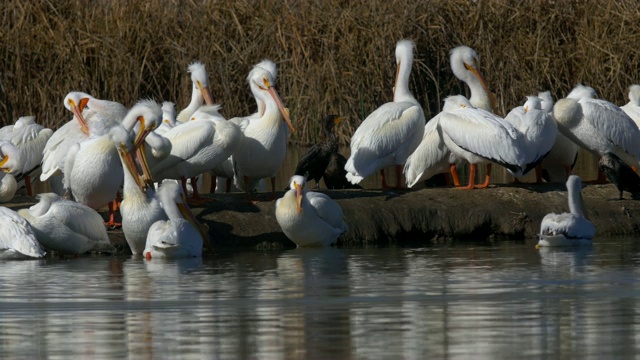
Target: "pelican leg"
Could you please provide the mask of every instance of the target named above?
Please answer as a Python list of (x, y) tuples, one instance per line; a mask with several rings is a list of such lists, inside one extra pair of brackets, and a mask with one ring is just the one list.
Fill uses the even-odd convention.
[(388, 189), (389, 187), (386, 182), (385, 172), (384, 169), (381, 169), (380, 171), (382, 183), (382, 188), (384, 189)]
[(181, 182), (183, 193), (184, 191), (185, 196), (187, 196), (187, 194), (188, 194), (186, 185), (187, 179), (185, 177), (181, 177)]
[(599, 169), (598, 168), (598, 173), (597, 178), (594, 182), (594, 184), (605, 184), (608, 182), (606, 177), (604, 173)]
[(404, 165), (397, 165), (395, 166), (396, 174), (396, 189), (403, 189), (402, 180), (402, 176)]
[(486, 165), (486, 174), (484, 183), (479, 185), (476, 185), (476, 188), (483, 189), (481, 188), (485, 188), (489, 185), (490, 179), (491, 170), (492, 164), (490, 163)]
[(109, 215), (109, 221), (105, 222), (105, 226), (109, 227), (110, 228), (114, 228), (121, 227), (121, 223), (117, 223), (115, 220), (115, 200), (112, 201), (108, 203)]
[(565, 178), (565, 182), (571, 174), (572, 170), (570, 166), (565, 166), (566, 180)]
[(217, 178), (216, 176), (212, 176), (211, 179), (210, 189), (210, 193), (215, 193), (216, 189), (217, 182)]
[(541, 182), (542, 184), (542, 168), (540, 164), (535, 167), (536, 183), (540, 184)]
[(270, 177), (271, 183), (271, 193), (272, 199), (270, 200), (275, 201), (276, 199), (275, 189), (276, 183), (276, 178), (274, 177)]
[(450, 164), (450, 171), (453, 182), (455, 187), (459, 187), (460, 185), (459, 177), (457, 173), (456, 166), (455, 164)]
[(30, 176), (28, 175), (24, 178), (26, 190), (27, 191), (27, 195), (31, 197), (33, 196), (33, 190), (31, 185)]
[(201, 204), (213, 201), (213, 199), (211, 198), (202, 198), (199, 193), (198, 188), (197, 181), (198, 177), (194, 177), (192, 178), (191, 179), (191, 183), (193, 191), (193, 195), (187, 202), (192, 205), (201, 205)]
[(227, 178), (226, 181), (226, 193), (229, 193), (231, 190), (231, 178)]
[(467, 187), (456, 187), (456, 189), (465, 190), (470, 190), (475, 188), (475, 177), (477, 169), (477, 165), (475, 164), (470, 164), (469, 182)]
[(245, 192), (246, 196), (246, 200), (252, 202), (252, 203), (254, 202), (252, 199), (251, 195), (251, 191), (249, 188), (249, 180), (248, 176), (244, 176)]
[(120, 191), (118, 191), (116, 195), (116, 197), (114, 201), (114, 211), (115, 211), (119, 210), (122, 200), (122, 195)]

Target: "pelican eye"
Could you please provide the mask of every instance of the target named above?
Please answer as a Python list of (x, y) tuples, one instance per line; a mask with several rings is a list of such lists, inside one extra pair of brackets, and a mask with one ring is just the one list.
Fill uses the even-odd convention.
[(525, 106), (524, 109), (524, 110), (526, 114), (529, 110), (528, 106)]
[(170, 120), (168, 119), (164, 119), (163, 121), (168, 124), (170, 124)]

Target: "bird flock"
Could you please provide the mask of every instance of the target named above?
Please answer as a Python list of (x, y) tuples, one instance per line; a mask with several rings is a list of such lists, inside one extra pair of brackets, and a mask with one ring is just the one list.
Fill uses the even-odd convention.
[[(287, 110), (276, 90), (277, 65), (269, 59), (255, 65), (246, 78), (256, 102), (256, 113), (226, 119), (211, 93), (205, 65), (197, 61), (187, 67), (193, 84), (190, 103), (178, 113), (174, 103), (142, 100), (129, 108), (115, 101), (99, 99), (80, 91), (69, 92), (62, 102), (72, 118), (54, 132), (36, 123), (34, 116), (23, 116), (12, 125), (0, 128), (0, 202), (10, 202), (22, 182), (29, 196), (34, 196), (33, 178), (49, 185), (51, 192), (38, 194), (38, 204), (16, 212), (0, 206), (0, 257), (43, 257), (46, 251), (74, 255), (90, 252), (115, 252), (107, 234), (107, 227), (121, 226), (131, 253), (149, 258), (201, 257), (204, 249), (211, 247), (208, 227), (197, 220), (188, 204), (202, 204), (213, 199), (200, 196), (200, 192), (244, 191), (247, 201), (254, 201), (252, 193), (265, 187), (263, 180), (269, 177), (275, 201), (275, 176), (284, 161), (289, 135), (296, 132)], [(634, 198), (640, 194), (640, 178), (636, 173), (640, 160), (640, 85), (630, 86), (629, 103), (621, 107), (599, 98), (593, 88), (579, 84), (564, 98), (554, 103), (549, 91), (527, 96), (526, 101), (501, 118), (496, 112), (496, 98), (481, 75), (478, 53), (464, 45), (450, 51), (450, 66), (455, 77), (467, 84), (471, 96), (451, 95), (445, 99), (441, 112), (427, 121), (423, 109), (409, 89), (415, 43), (404, 39), (395, 44), (396, 72), (392, 101), (381, 105), (361, 123), (351, 137), (349, 158), (340, 155), (335, 130), (344, 117), (329, 114), (322, 121), (325, 138), (302, 156), (285, 194), (275, 202), (275, 217), (285, 235), (299, 246), (329, 246), (348, 230), (341, 207), (326, 194), (309, 190), (307, 181), (313, 179), (317, 190), (322, 179), (329, 189), (360, 188), (360, 181), (380, 170), (383, 188), (390, 188), (384, 169), (395, 168), (396, 188), (410, 187), (441, 173), (455, 189), (469, 190), (488, 187), (493, 163), (504, 167), (517, 179), (534, 170), (537, 181), (566, 181), (570, 213), (546, 215), (541, 224), (539, 246), (560, 246), (590, 243), (596, 230), (586, 218), (580, 191), (582, 186), (580, 178), (570, 174), (580, 147), (601, 158), (599, 180), (607, 176), (622, 191), (631, 191)], [(469, 183), (461, 184), (457, 169), (469, 163)], [(202, 189), (201, 179), (206, 172), (212, 176), (211, 189)], [(96, 209), (109, 208), (109, 219), (105, 222)], [(486, 167), (485, 179), (476, 179), (479, 165)], [(115, 222), (118, 210), (123, 220)]]

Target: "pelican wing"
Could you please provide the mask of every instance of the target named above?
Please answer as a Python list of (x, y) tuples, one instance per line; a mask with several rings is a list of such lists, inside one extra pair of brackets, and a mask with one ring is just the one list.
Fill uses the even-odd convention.
[(635, 122), (637, 126), (640, 126), (640, 107), (632, 103), (629, 103), (625, 105), (620, 108)]
[(404, 173), (408, 187), (412, 187), (418, 182), (424, 179), (428, 179), (434, 175), (443, 172), (449, 164), (450, 152), (444, 143), (439, 126), (440, 114), (438, 114), (425, 125), (424, 134), (421, 143), (416, 149), (408, 158), (404, 167)]
[(590, 122), (594, 128), (613, 144), (623, 149), (640, 160), (640, 142), (637, 141), (640, 136), (640, 131), (638, 127), (628, 115), (621, 109), (617, 106), (605, 100), (585, 98), (579, 101), (582, 107), (584, 118)]
[(204, 147), (211, 144), (215, 130), (215, 126), (208, 120), (191, 121), (175, 127), (163, 135), (171, 142), (172, 146), (170, 155), (158, 163), (151, 169), (153, 174), (158, 174), (165, 170), (170, 168), (181, 162), (186, 160), (192, 157)]
[(109, 242), (108, 235), (102, 218), (95, 210), (83, 205), (72, 201), (64, 200), (54, 201), (49, 210), (45, 216), (49, 217), (57, 222), (62, 226), (66, 227), (73, 232), (84, 236), (95, 241), (104, 241)]
[(61, 127), (55, 132), (51, 136), (46, 143), (43, 152), (41, 181), (46, 181), (50, 176), (64, 172), (64, 168), (67, 155), (71, 146), (84, 140), (88, 137), (80, 130), (80, 125), (73, 119)]
[(344, 230), (341, 232), (346, 232), (348, 228), (343, 219), (343, 211), (339, 204), (325, 194), (317, 192), (307, 192), (305, 195), (320, 218), (333, 228)]
[(21, 157), (24, 164), (22, 173), (26, 174), (28, 173), (41, 163), (43, 158), (43, 151), (47, 142), (52, 135), (53, 131), (42, 126), (35, 124), (21, 128), (19, 136), (13, 138), (12, 142), (20, 149), (22, 157)]
[(518, 172), (524, 162), (524, 152), (522, 148), (521, 137), (516, 129), (509, 123), (489, 112), (480, 109), (470, 108), (463, 108), (458, 110), (443, 113), (440, 122), (441, 129), (457, 145), (466, 150)]

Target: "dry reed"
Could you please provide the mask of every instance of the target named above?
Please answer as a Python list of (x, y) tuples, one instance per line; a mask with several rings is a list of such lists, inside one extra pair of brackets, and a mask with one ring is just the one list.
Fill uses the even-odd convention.
[(502, 113), (523, 102), (526, 95), (549, 89), (555, 97), (563, 97), (578, 81), (593, 86), (607, 99), (618, 104), (625, 104), (628, 85), (640, 81), (640, 11), (635, 1), (476, 1), (389, 1), (305, 0), (291, 1), (243, 0), (231, 1), (159, 0), (99, 1), (6, 0), (0, 3), (0, 54), (2, 61), (0, 80), (0, 118), (4, 126), (23, 114), (35, 114), (39, 122), (54, 128), (71, 117), (61, 104), (66, 92), (78, 90), (131, 105), (141, 98), (175, 101), (180, 109), (188, 103), (190, 88), (187, 64), (199, 59), (207, 65), (214, 95), (228, 117), (254, 112), (254, 105), (245, 78), (252, 65), (264, 58), (271, 58), (279, 64), (278, 89), (299, 131), (293, 140), (300, 143), (314, 142), (320, 131), (318, 124), (324, 113), (348, 115), (351, 120), (341, 127), (341, 141), (346, 143), (358, 124), (375, 108), (391, 99), (394, 73), (394, 45), (401, 38), (412, 38), (417, 44), (411, 87), (428, 114), (438, 113), (444, 96), (466, 92), (463, 85), (452, 76), (448, 63), (448, 51), (461, 43), (473, 47), (481, 56), (481, 66), (491, 87), (497, 95)]

